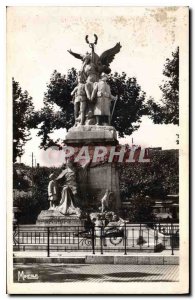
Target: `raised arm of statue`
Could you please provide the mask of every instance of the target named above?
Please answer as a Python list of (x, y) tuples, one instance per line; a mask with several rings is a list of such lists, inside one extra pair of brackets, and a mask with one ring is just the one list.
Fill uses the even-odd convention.
[(84, 56), (81, 54), (73, 52), (71, 49), (66, 51), (68, 51), (68, 52), (76, 58), (82, 60), (84, 59)]

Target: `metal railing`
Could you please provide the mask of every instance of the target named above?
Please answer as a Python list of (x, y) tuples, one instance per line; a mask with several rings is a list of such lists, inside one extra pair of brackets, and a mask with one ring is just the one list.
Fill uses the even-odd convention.
[(18, 225), (14, 226), (13, 235), (13, 241), (14, 251), (47, 251), (47, 256), (50, 256), (51, 252), (65, 251), (66, 252), (74, 252), (78, 251), (85, 252), (90, 252), (94, 254), (100, 253), (103, 254), (107, 252), (121, 252), (125, 255), (133, 251), (159, 252), (165, 250), (170, 250), (172, 255), (174, 255), (174, 250), (179, 248), (179, 225), (170, 223), (140, 223), (138, 224), (124, 223), (123, 226), (92, 226), (85, 228), (82, 226), (49, 226), (27, 225)]

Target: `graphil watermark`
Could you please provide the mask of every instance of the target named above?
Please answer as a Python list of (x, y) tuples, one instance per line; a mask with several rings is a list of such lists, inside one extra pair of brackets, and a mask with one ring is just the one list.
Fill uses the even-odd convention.
[(44, 154), (44, 160), (51, 163), (62, 163), (68, 160), (70, 160), (76, 163), (81, 163), (86, 162), (97, 163), (106, 162), (111, 163), (115, 162), (120, 163), (149, 163), (150, 161), (149, 152), (148, 148), (135, 147), (131, 147), (127, 145), (105, 146), (99, 145), (73, 146), (68, 145), (60, 147), (58, 146), (52, 146), (47, 149)]

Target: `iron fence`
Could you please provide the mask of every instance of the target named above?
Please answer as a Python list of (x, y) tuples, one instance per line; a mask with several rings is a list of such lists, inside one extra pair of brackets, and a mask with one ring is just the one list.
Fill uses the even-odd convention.
[(179, 225), (171, 223), (141, 223), (137, 224), (125, 223), (121, 226), (92, 226), (85, 228), (82, 226), (49, 226), (27, 225), (18, 225), (14, 226), (13, 235), (13, 243), (14, 251), (47, 251), (47, 256), (50, 256), (51, 252), (59, 251), (72, 252), (76, 251), (85, 252), (90, 252), (93, 254), (111, 252), (121, 252), (125, 255), (133, 251), (159, 252), (165, 250), (170, 250), (171, 255), (174, 255), (174, 250), (179, 248)]

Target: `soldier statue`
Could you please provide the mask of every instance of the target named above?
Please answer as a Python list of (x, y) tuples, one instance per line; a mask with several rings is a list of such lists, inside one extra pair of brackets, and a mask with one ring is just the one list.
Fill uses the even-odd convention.
[(111, 106), (111, 102), (112, 100), (116, 100), (116, 97), (111, 94), (110, 86), (106, 83), (108, 76), (104, 73), (103, 73), (98, 83), (95, 84), (92, 94), (91, 99), (92, 101), (96, 99), (94, 110), (94, 115), (96, 118), (96, 124), (98, 125), (102, 125), (103, 123), (102, 121), (103, 117), (106, 117), (107, 119), (104, 124), (106, 125), (110, 125), (111, 121), (111, 114), (110, 110)]
[(79, 74), (78, 79), (78, 84), (74, 89), (71, 94), (71, 96), (74, 96), (75, 94), (74, 105), (74, 109), (75, 121), (78, 120), (79, 116), (79, 112), (81, 120), (80, 121), (81, 125), (84, 125), (85, 121), (85, 117), (87, 105), (87, 100), (86, 87), (84, 82), (83, 84), (83, 79), (81, 75), (82, 74)]

